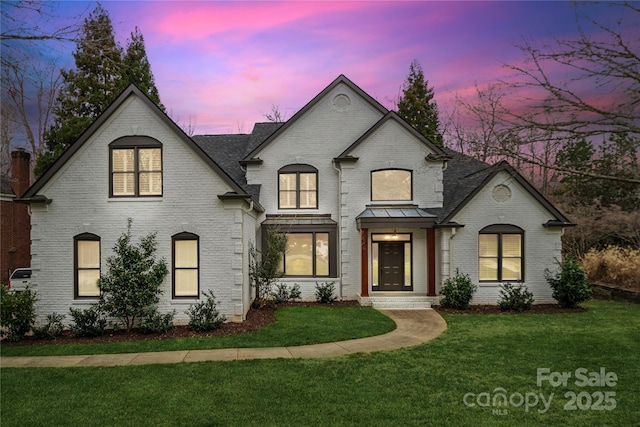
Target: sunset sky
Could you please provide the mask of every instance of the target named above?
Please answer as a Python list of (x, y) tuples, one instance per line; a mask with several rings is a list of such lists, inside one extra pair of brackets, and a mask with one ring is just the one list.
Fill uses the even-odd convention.
[[(410, 2), (356, 1), (287, 2), (135, 1), (101, 1), (113, 21), (117, 39), (124, 46), (134, 27), (138, 26), (144, 36), (148, 55), (162, 101), (170, 115), (179, 123), (194, 122), (197, 134), (250, 132), (254, 122), (263, 121), (275, 104), (286, 118), (290, 117), (340, 74), (345, 75), (388, 108), (393, 107), (413, 59), (419, 61), (442, 109), (450, 108), (455, 96), (471, 93), (474, 86), (493, 82), (509, 74), (502, 64), (516, 64), (524, 58), (516, 46), (526, 39), (541, 47), (556, 37), (574, 36), (577, 32), (575, 11), (570, 2), (458, 2), (414, 1)], [(60, 3), (60, 16), (80, 16), (79, 21), (95, 8), (96, 2), (70, 1)], [(603, 5), (595, 10), (603, 19), (615, 12)], [(67, 68), (72, 67), (71, 46), (61, 65)]]

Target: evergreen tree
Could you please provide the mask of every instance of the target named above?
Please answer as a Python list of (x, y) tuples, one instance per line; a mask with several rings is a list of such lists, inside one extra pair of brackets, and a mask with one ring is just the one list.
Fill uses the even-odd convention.
[[(563, 187), (560, 194), (565, 195), (569, 204), (605, 208), (616, 206), (626, 211), (634, 211), (640, 209), (640, 190), (639, 185), (626, 180), (637, 178), (640, 174), (640, 164), (638, 160), (638, 151), (640, 147), (640, 141), (631, 137), (626, 133), (610, 135), (609, 140), (601, 143), (597, 151), (591, 143), (584, 138), (572, 140), (565, 144), (556, 157), (557, 167), (570, 171), (561, 180)], [(606, 180), (598, 177), (612, 177)]]
[(428, 86), (428, 81), (424, 79), (424, 74), (421, 66), (416, 59), (410, 65), (410, 72), (402, 88), (402, 94), (399, 98), (397, 105), (399, 115), (419, 132), (424, 136), (434, 143), (439, 146), (443, 146), (443, 140), (440, 131), (440, 124), (437, 105), (434, 99), (434, 89)]
[(157, 87), (156, 87), (150, 63), (147, 57), (143, 36), (138, 27), (136, 27), (134, 32), (131, 33), (131, 38), (128, 43), (126, 51), (123, 60), (123, 75), (121, 80), (122, 84), (120, 89), (124, 90), (129, 84), (133, 83), (141, 90), (156, 104), (165, 112), (165, 107), (161, 102)]
[(129, 217), (127, 232), (121, 235), (113, 248), (114, 254), (107, 259), (107, 272), (101, 275), (98, 281), (100, 296), (99, 305), (107, 314), (120, 320), (123, 327), (129, 330), (157, 304), (162, 290), (162, 283), (169, 271), (165, 259), (156, 260), (155, 255), (157, 248), (156, 233), (151, 233), (141, 239), (138, 245), (132, 244), (131, 225), (133, 220)]
[(622, 180), (599, 180), (595, 183), (599, 197), (600, 206), (607, 207), (615, 205), (629, 212), (640, 210), (640, 185), (630, 182), (625, 182), (624, 179), (637, 179), (640, 175), (640, 165), (637, 154), (640, 150), (640, 139), (635, 138), (626, 133), (621, 134), (612, 134), (608, 141), (601, 143), (599, 157), (595, 163), (595, 171), (600, 174), (619, 178)]
[(46, 150), (36, 163), (35, 174), (39, 176), (62, 154), (115, 99), (130, 83), (134, 83), (164, 110), (159, 98), (144, 45), (144, 39), (138, 29), (134, 32), (125, 52), (115, 40), (113, 25), (107, 11), (98, 5), (85, 21), (74, 53), (75, 69), (62, 71), (63, 85), (58, 95), (53, 110), (55, 117), (54, 124), (44, 134)]
[(591, 205), (596, 197), (595, 189), (593, 185), (593, 178), (585, 175), (581, 175), (580, 172), (592, 172), (595, 150), (592, 144), (584, 138), (568, 140), (556, 156), (556, 160), (557, 166), (563, 169), (577, 172), (565, 174), (561, 180), (563, 186), (559, 193), (566, 197), (569, 204), (574, 205)]

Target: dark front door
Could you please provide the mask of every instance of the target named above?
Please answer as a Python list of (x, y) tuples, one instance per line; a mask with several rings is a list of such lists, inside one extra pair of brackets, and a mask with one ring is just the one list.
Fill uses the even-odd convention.
[(380, 285), (379, 287), (381, 291), (399, 291), (403, 290), (404, 282), (404, 243), (400, 242), (381, 242), (379, 245), (379, 278)]

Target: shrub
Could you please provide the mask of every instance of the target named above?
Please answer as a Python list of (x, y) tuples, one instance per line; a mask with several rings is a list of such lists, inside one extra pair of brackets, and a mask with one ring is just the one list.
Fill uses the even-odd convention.
[(36, 300), (36, 293), (27, 288), (26, 290), (19, 292), (9, 291), (6, 285), (1, 285), (0, 296), (0, 325), (3, 329), (0, 332), (2, 336), (6, 335), (8, 340), (13, 341), (17, 341), (30, 331), (35, 320), (35, 311), (34, 304)]
[(531, 309), (534, 301), (533, 294), (528, 291), (526, 285), (514, 285), (509, 283), (501, 284), (500, 299), (498, 302), (498, 307), (503, 311), (512, 310), (520, 312)]
[(131, 244), (131, 219), (129, 219), (127, 232), (120, 236), (113, 249), (115, 255), (107, 259), (108, 271), (97, 281), (101, 292), (100, 305), (108, 315), (118, 319), (126, 330), (130, 330), (138, 320), (145, 316), (150, 307), (157, 303), (162, 292), (161, 285), (168, 272), (167, 264), (164, 259), (156, 262), (155, 255), (157, 245), (155, 232), (140, 239), (139, 245)]
[(290, 289), (285, 283), (281, 283), (276, 285), (276, 289), (270, 293), (274, 303), (278, 304), (287, 302), (291, 300), (299, 299), (301, 296), (300, 286), (297, 284), (292, 285)]
[(150, 309), (144, 317), (141, 322), (140, 328), (142, 332), (147, 334), (156, 333), (162, 333), (166, 332), (174, 327), (173, 319), (176, 313), (175, 310), (165, 314), (161, 314), (158, 312), (156, 306), (155, 308)]
[(444, 308), (462, 309), (466, 309), (473, 296), (477, 289), (477, 285), (473, 284), (468, 274), (461, 274), (456, 270), (456, 274), (453, 278), (449, 278), (445, 281), (440, 293), (442, 296), (440, 303)]
[(609, 246), (602, 250), (592, 249), (584, 256), (581, 263), (587, 273), (588, 279), (593, 282), (598, 282), (602, 283), (640, 291), (640, 249), (626, 248), (615, 246)]
[(188, 328), (194, 331), (207, 331), (217, 329), (226, 319), (225, 317), (220, 315), (217, 309), (217, 303), (213, 292), (210, 290), (206, 293), (202, 292), (205, 300), (192, 305), (185, 312), (189, 317)]
[(547, 280), (550, 286), (553, 290), (552, 297), (557, 300), (560, 307), (574, 308), (581, 303), (588, 300), (591, 296), (591, 287), (587, 279), (587, 275), (585, 271), (575, 259), (571, 258), (567, 258), (564, 262), (559, 263), (560, 269), (553, 277), (547, 270)]
[(316, 291), (315, 294), (317, 302), (325, 304), (329, 304), (335, 301), (338, 298), (334, 295), (335, 289), (335, 282), (326, 282), (322, 284), (316, 283), (315, 287)]
[(107, 321), (102, 310), (97, 306), (93, 306), (87, 309), (82, 309), (70, 308), (70, 314), (73, 320), (73, 324), (71, 325), (71, 329), (76, 336), (87, 337), (93, 337), (103, 335), (107, 326)]
[(62, 322), (66, 316), (62, 314), (58, 314), (55, 312), (46, 316), (47, 323), (40, 327), (36, 327), (32, 329), (36, 337), (42, 339), (53, 339), (61, 335), (64, 330), (64, 325)]
[(301, 292), (300, 287), (298, 284), (294, 284), (291, 288), (289, 292), (289, 299), (292, 300), (301, 299)]

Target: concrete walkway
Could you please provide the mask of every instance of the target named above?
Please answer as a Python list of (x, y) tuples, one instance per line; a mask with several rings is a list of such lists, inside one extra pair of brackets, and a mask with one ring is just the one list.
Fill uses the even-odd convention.
[(383, 335), (330, 343), (285, 347), (261, 348), (237, 348), (206, 350), (192, 350), (142, 353), (109, 354), (66, 356), (10, 357), (0, 357), (0, 367), (59, 367), (104, 366), (153, 364), (164, 364), (186, 362), (244, 360), (251, 359), (300, 358), (316, 358), (331, 357), (361, 352), (383, 351), (415, 346), (431, 340), (441, 334), (446, 328), (445, 320), (434, 310), (428, 309), (420, 310), (380, 310), (396, 322), (397, 328), (393, 331)]

